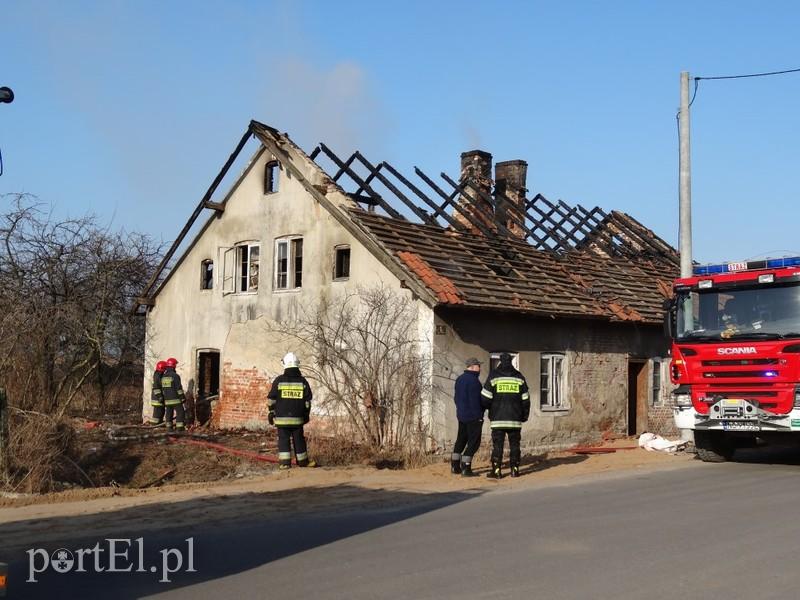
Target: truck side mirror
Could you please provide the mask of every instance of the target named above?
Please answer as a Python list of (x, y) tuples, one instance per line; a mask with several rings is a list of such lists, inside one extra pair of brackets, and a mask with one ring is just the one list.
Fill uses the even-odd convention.
[(677, 304), (674, 298), (670, 298), (665, 300), (663, 304), (664, 314), (664, 335), (669, 338), (674, 338), (676, 331), (676, 320)]

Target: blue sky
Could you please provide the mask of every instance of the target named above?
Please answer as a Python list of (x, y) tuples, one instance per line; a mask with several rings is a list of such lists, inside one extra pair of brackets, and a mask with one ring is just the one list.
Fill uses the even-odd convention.
[[(677, 111), (680, 70), (708, 76), (800, 68), (800, 5), (792, 2), (476, 2), (462, 1), (346, 2), (120, 2), (5, 1), (0, 9), (0, 84), (14, 88), (16, 102), (0, 106), (0, 141), (5, 167), (0, 193), (25, 191), (54, 204), (61, 215), (94, 212), (117, 225), (168, 240), (175, 236), (253, 117), (275, 126), (307, 149), (323, 140), (339, 153), (358, 148), (374, 161), (388, 160), (408, 173), (415, 164), (431, 173), (458, 173), (459, 152), (477, 147), (492, 152), (496, 161), (522, 158), (529, 162), (528, 189), (554, 199), (629, 212), (674, 245), (677, 241)], [(702, 83), (691, 111), (695, 258), (703, 262), (800, 251), (796, 235), (800, 114), (800, 75)]]

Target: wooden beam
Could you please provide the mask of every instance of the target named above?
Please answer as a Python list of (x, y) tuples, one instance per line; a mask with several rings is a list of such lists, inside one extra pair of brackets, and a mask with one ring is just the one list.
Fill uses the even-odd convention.
[[(339, 166), (340, 170), (345, 173), (365, 191), (392, 217), (397, 219), (406, 220), (403, 216), (387, 203), (383, 199), (380, 195), (371, 188), (369, 184), (359, 177), (359, 175), (353, 171), (350, 165), (345, 163), (324, 144), (321, 143), (320, 146), (323, 152), (335, 163)], [(356, 153), (347, 160), (351, 163), (356, 159)]]
[(437, 215), (442, 218), (449, 224), (456, 229), (460, 229), (462, 225), (448, 214), (430, 198), (400, 173), (390, 164), (384, 161), (383, 164), (387, 170), (424, 202), (434, 210), (434, 219)]
[(371, 176), (375, 177), (382, 183), (394, 194), (418, 217), (427, 225), (440, 226), (429, 214), (422, 210), (414, 203), (409, 200), (393, 183), (380, 173), (380, 169), (382, 164), (377, 168), (368, 161), (360, 152), (356, 151), (357, 159), (371, 172)]
[(221, 203), (206, 201), (204, 204), (204, 208), (210, 209), (219, 212), (224, 212), (225, 208), (225, 205)]
[[(164, 256), (153, 274), (147, 283), (142, 293), (142, 297), (150, 297), (152, 289), (156, 282), (189, 231), (197, 218), (205, 207), (205, 203), (209, 201), (211, 197), (246, 144), (253, 132), (253, 123), (251, 122), (234, 150), (200, 201), (187, 222)], [(133, 312), (138, 311), (138, 305), (133, 307)]]

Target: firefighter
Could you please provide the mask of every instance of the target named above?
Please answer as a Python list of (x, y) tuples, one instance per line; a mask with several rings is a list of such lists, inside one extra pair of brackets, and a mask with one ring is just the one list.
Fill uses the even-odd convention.
[(487, 477), (498, 479), (502, 478), (501, 469), (505, 437), (508, 436), (510, 449), (510, 469), (512, 477), (518, 477), (521, 456), (520, 445), (522, 424), (528, 420), (530, 412), (530, 400), (528, 387), (525, 378), (512, 364), (512, 356), (507, 353), (502, 353), (499, 358), (499, 365), (490, 372), (482, 391), (483, 407), (488, 409), (491, 422), (493, 448), (491, 458), (491, 470)]
[[(166, 367), (161, 377), (161, 388), (163, 396), (165, 408), (165, 418), (168, 431), (176, 428), (179, 432), (185, 430), (185, 413), (183, 405), (185, 398), (180, 378), (175, 369), (179, 362), (174, 358), (168, 358), (165, 362)], [(173, 425), (173, 411), (175, 418), (175, 422)]]
[(479, 378), (482, 363), (476, 358), (470, 358), (465, 362), (466, 370), (456, 379), (454, 401), (456, 405), (458, 425), (458, 433), (451, 457), (451, 472), (466, 477), (474, 476), (472, 469), (472, 459), (480, 445), (484, 411), (481, 400), (481, 384)]
[(275, 378), (268, 396), (268, 419), (270, 424), (276, 426), (278, 430), (279, 470), (289, 469), (291, 465), (291, 447), (293, 443), (297, 465), (301, 467), (316, 467), (315, 461), (309, 460), (303, 426), (309, 422), (312, 392), (307, 380), (302, 375), (299, 368), (299, 360), (293, 352), (288, 352), (281, 361), (285, 372)]
[(161, 383), (162, 375), (166, 367), (165, 361), (158, 361), (156, 364), (152, 382), (151, 395), (152, 416), (150, 419), (150, 425), (161, 425), (164, 420), (164, 415), (165, 411), (163, 395), (161, 387)]

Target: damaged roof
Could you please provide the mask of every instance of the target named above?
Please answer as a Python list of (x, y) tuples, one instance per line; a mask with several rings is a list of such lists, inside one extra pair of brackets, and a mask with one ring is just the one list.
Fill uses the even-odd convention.
[[(212, 195), (249, 138), (253, 136), (288, 168), (307, 191), (401, 280), (428, 303), (433, 305), (519, 312), (543, 316), (591, 318), (617, 322), (657, 323), (662, 320), (664, 299), (671, 296), (671, 280), (679, 275), (679, 258), (676, 250), (628, 214), (550, 201), (539, 193), (529, 199), (523, 186), (515, 195), (504, 187), (486, 188), (486, 178), (472, 177), (463, 171), (457, 181), (442, 172), (438, 182), (415, 166), (413, 182), (387, 162), (372, 163), (358, 151), (343, 160), (321, 143), (308, 156), (285, 133), (253, 120), (244, 135), (158, 267), (133, 310), (154, 305), (156, 295), (169, 277), (167, 267), (191, 226), (204, 209), (211, 209), (219, 217), (226, 203), (211, 202)], [(489, 208), (489, 219), (468, 207), (480, 204)]]
[[(355, 223), (401, 264), (406, 272), (431, 291), (439, 305), (520, 312), (538, 315), (585, 318), (658, 324), (663, 318), (663, 300), (671, 296), (671, 280), (679, 275), (679, 257), (675, 249), (627, 213), (569, 205), (563, 201), (551, 202), (541, 195), (514, 200), (497, 187), (491, 193), (463, 174), (458, 183), (442, 172), (440, 184), (416, 167), (415, 173), (421, 184), (414, 184), (386, 161), (374, 165), (357, 151), (344, 161), (322, 143), (311, 153), (311, 159), (326, 155), (337, 168), (331, 180), (341, 187), (344, 178), (351, 180), (354, 190), (346, 193), (358, 206), (347, 211)], [(473, 203), (483, 200), (489, 208), (509, 220), (504, 222), (483, 220), (463, 207), (464, 198)], [(366, 173), (358, 174), (356, 164)], [(400, 212), (405, 206), (408, 217)]]
[[(670, 281), (679, 271), (674, 265), (646, 257), (636, 261), (629, 256), (604, 257), (582, 249), (564, 255), (538, 250), (523, 241), (505, 239), (493, 239), (395, 219), (360, 209), (350, 209), (352, 218), (403, 264), (408, 272), (419, 280), (433, 292), (441, 305), (459, 306), (530, 313), (540, 315), (599, 318), (608, 320), (655, 323), (661, 321), (663, 300), (671, 295)], [(623, 219), (631, 217), (622, 213), (611, 213)]]

